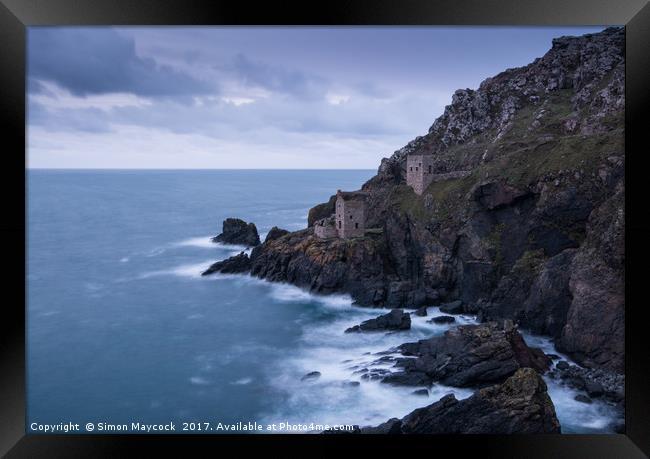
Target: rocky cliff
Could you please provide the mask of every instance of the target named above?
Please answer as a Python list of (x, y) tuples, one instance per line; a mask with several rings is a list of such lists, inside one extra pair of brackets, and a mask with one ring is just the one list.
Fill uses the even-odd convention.
[[(624, 287), (624, 31), (613, 27), (597, 34), (553, 39), (551, 50), (525, 67), (510, 69), (484, 81), (477, 90), (465, 89), (455, 91), (450, 104), (427, 132), (382, 161), (377, 174), (361, 187), (367, 193), (366, 236), (347, 239), (316, 239), (310, 224), (332, 213), (334, 200), (315, 206), (309, 213), (310, 227), (265, 242), (250, 253), (250, 273), (274, 281), (290, 282), (319, 293), (349, 292), (360, 306), (415, 307), (460, 299), (466, 312), (477, 313), (482, 320), (512, 319), (523, 328), (555, 337), (557, 346), (584, 365), (623, 371)], [(437, 177), (419, 197), (405, 182), (405, 164), (407, 154), (431, 154)]]

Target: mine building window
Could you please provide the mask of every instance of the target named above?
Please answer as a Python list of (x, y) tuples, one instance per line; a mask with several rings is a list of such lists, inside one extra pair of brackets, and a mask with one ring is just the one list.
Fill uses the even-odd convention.
[(413, 171), (413, 167), (410, 167), (410, 171), (412, 172)]
[(418, 163), (418, 164), (421, 168), (422, 163)]
[(355, 223), (355, 229), (358, 229), (358, 223)]
[(354, 217), (351, 215), (348, 217), (351, 219)]
[(418, 167), (416, 167), (415, 170), (418, 171)]
[(428, 167), (428, 172), (431, 173), (432, 173), (432, 167), (430, 164)]
[(338, 224), (339, 230), (341, 227), (341, 222), (339, 219)]

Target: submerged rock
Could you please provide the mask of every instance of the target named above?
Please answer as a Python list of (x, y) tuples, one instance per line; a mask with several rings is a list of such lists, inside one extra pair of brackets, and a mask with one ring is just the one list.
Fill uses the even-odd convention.
[(415, 356), (415, 358), (404, 358), (398, 359), (395, 366), (401, 370), (383, 378), (382, 382), (400, 385), (425, 385), (435, 382), (458, 387), (479, 386), (503, 381), (521, 367), (530, 367), (542, 373), (548, 369), (551, 361), (540, 350), (528, 347), (519, 333), (510, 321), (501, 323), (493, 322), (483, 324), (460, 326), (450, 329), (441, 336), (436, 336), (413, 343), (404, 343), (397, 349), (405, 356)]
[(349, 328), (344, 332), (348, 333), (352, 332), (371, 331), (396, 330), (406, 330), (411, 328), (411, 319), (409, 313), (405, 313), (400, 309), (395, 309), (387, 313), (376, 318), (367, 320), (358, 325)]
[(212, 264), (208, 269), (201, 273), (202, 276), (210, 275), (217, 272), (224, 273), (241, 273), (248, 272), (251, 267), (251, 261), (248, 255), (241, 251), (238, 255), (229, 258)]
[(556, 415), (554, 406), (548, 394), (546, 385), (537, 372), (529, 368), (521, 368), (501, 384), (481, 389), (465, 400), (457, 400), (453, 394), (447, 395), (437, 402), (425, 407), (417, 409), (401, 419), (394, 418), (379, 426), (361, 428), (359, 433), (368, 434), (382, 433), (387, 434), (458, 434), (462, 433), (483, 434), (517, 434), (560, 433), (560, 425)]
[(417, 316), (422, 316), (420, 317), (427, 316), (427, 308), (428, 307), (424, 306), (415, 311), (414, 314)]
[(313, 371), (306, 374), (302, 377), (301, 376), (301, 381), (308, 381), (318, 379), (321, 375), (322, 374), (318, 371)]
[(228, 218), (223, 221), (222, 233), (212, 239), (213, 242), (219, 242), (227, 244), (243, 245), (253, 247), (260, 244), (260, 239), (255, 224), (246, 222), (237, 218)]
[(455, 318), (452, 316), (438, 316), (429, 320), (428, 322), (438, 324), (446, 324), (455, 322)]

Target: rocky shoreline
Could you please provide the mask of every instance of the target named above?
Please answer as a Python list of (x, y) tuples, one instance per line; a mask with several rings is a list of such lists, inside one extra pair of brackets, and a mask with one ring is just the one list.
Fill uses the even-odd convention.
[[(478, 90), (460, 89), (429, 131), (382, 161), (377, 174), (361, 187), (366, 200), (365, 229), (358, 237), (318, 237), (313, 224), (335, 213), (336, 195), (309, 210), (307, 229), (291, 232), (273, 227), (262, 244), (254, 224), (228, 218), (215, 242), (245, 245), (253, 249), (216, 263), (203, 273), (245, 273), (274, 282), (289, 283), (318, 294), (348, 293), (358, 306), (390, 308), (394, 311), (354, 326), (346, 332), (389, 331), (394, 334), (411, 327), (410, 309), (415, 316), (426, 315), (428, 306), (439, 306), (448, 318), (433, 318), (439, 322), (453, 323), (455, 314), (474, 314), (481, 325), (455, 326), (443, 335), (400, 346), (380, 358), (394, 370), (360, 368), (365, 379), (377, 379), (388, 384), (426, 386), (437, 383), (478, 389), (470, 399), (460, 401), (447, 397), (400, 420), (394, 420), (360, 433), (557, 432), (560, 428), (541, 375), (583, 392), (579, 401), (605, 400), (621, 413), (624, 409), (624, 144), (624, 31), (618, 27), (595, 34), (556, 38), (547, 54), (524, 67), (507, 70), (482, 82)], [(414, 155), (430, 155), (435, 179), (418, 195), (406, 183), (406, 159)], [(575, 366), (563, 360), (553, 364), (551, 356), (527, 346), (517, 327), (552, 338), (558, 351), (570, 356)]]

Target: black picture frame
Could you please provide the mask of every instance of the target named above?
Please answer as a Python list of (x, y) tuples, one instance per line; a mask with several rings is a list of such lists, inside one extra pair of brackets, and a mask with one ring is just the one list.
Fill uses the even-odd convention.
[[(647, 214), (644, 159), (648, 155), (650, 91), (650, 5), (644, 0), (500, 0), (403, 0), (399, 2), (354, 0), (321, 2), (278, 1), (255, 4), (231, 1), (167, 0), (0, 0), (0, 113), (4, 144), (1, 182), (3, 207), (0, 229), (3, 246), (3, 302), (0, 341), (0, 453), (12, 457), (112, 457), (132, 455), (153, 455), (156, 450), (171, 454), (188, 454), (187, 449), (198, 446), (216, 453), (228, 443), (268, 448), (306, 447), (308, 454), (321, 455), (332, 449), (346, 448), (351, 454), (367, 454), (370, 447), (403, 454), (407, 449), (420, 448), (432, 454), (474, 454), (483, 457), (641, 458), (650, 453), (650, 361), (643, 318), (643, 302), (631, 300), (641, 297), (646, 260), (650, 259), (650, 227), (645, 218)], [(25, 435), (25, 290), (26, 256), (25, 183), (25, 47), (26, 27), (36, 25), (169, 25), (580, 25), (626, 25), (626, 305), (626, 434), (598, 435), (476, 436), (417, 436), (295, 435), (291, 436), (155, 435)], [(269, 449), (267, 454), (289, 456), (288, 450)]]

